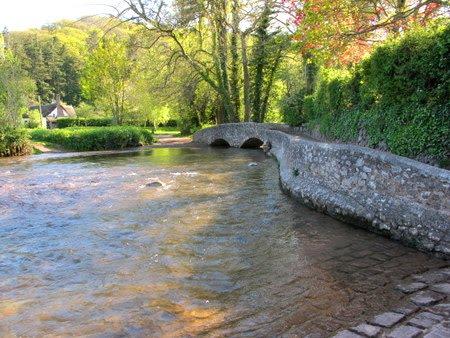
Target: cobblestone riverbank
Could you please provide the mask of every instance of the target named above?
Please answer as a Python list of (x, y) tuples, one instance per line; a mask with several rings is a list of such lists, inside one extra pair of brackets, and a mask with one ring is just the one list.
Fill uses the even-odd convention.
[(384, 337), (391, 338), (413, 338), (417, 337), (432, 338), (443, 338), (450, 337), (450, 267), (438, 269), (432, 269), (425, 273), (408, 277), (403, 283), (396, 286), (396, 290), (404, 295), (403, 305), (386, 312), (381, 313), (360, 324), (340, 332), (333, 337), (338, 338)]

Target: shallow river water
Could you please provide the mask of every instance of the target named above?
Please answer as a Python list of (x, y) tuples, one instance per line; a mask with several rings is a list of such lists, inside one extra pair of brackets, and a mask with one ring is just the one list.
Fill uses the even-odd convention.
[[(279, 190), (276, 161), (257, 150), (194, 148), (160, 148), (134, 154), (18, 161), (0, 160), (0, 336), (45, 336), (87, 335), (107, 337), (124, 336), (270, 336), (287, 334), (328, 336), (339, 330), (401, 302), (401, 295), (392, 287), (407, 275), (442, 265), (441, 261), (360, 229), (352, 227), (300, 206)], [(162, 181), (163, 187), (150, 187), (145, 184), (157, 180)], [(251, 162), (257, 162), (258, 166), (247, 166)]]

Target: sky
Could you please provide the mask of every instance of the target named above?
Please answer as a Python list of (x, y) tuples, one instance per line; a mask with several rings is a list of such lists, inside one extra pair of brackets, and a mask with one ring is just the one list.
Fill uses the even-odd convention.
[(120, 4), (121, 0), (0, 0), (0, 32), (5, 26), (10, 31), (24, 30), (30, 28), (39, 28), (44, 25), (49, 24), (62, 19), (77, 19), (84, 16), (99, 14), (109, 14), (114, 13), (114, 10), (108, 6)]

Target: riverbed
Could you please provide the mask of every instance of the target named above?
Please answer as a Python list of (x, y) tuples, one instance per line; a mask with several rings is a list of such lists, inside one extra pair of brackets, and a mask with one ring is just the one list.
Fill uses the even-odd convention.
[(446, 265), (443, 261), (361, 229), (353, 227), (301, 206), (282, 193), (279, 187), (276, 161), (259, 150), (196, 148), (149, 148), (140, 152), (102, 156), (76, 157), (60, 156), (0, 161), (0, 333), (7, 336), (80, 335), (107, 336), (176, 336), (197, 335), (220, 336), (269, 336), (286, 334), (327, 336), (405, 301), (395, 287), (406, 276)]

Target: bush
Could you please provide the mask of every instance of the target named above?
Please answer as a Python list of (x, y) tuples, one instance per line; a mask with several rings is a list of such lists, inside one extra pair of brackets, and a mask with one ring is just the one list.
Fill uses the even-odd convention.
[(180, 135), (185, 136), (193, 134), (193, 133), (202, 128), (201, 127), (197, 117), (195, 117), (187, 115), (182, 115), (178, 121), (177, 122), (177, 128), (180, 132)]
[(111, 118), (61, 118), (56, 120), (56, 124), (57, 128), (80, 127), (95, 127), (110, 126), (114, 123), (113, 122)]
[(152, 132), (148, 129), (129, 126), (113, 126), (109, 127), (76, 127), (61, 129), (46, 130), (44, 129), (38, 129), (31, 132), (31, 136), (33, 140), (47, 142), (55, 144), (67, 149), (79, 151), (104, 150), (123, 149), (129, 147), (134, 147), (151, 144), (154, 141)]
[(300, 90), (292, 95), (285, 98), (281, 101), (281, 111), (283, 122), (288, 124), (292, 126), (298, 126), (306, 122), (306, 118), (304, 108), (305, 90)]
[(364, 82), (362, 90), (379, 104), (388, 106), (392, 104), (407, 103), (416, 103), (422, 105), (448, 104), (450, 77), (449, 79), (450, 25), (442, 26), (435, 25), (426, 29), (422, 28), (407, 33), (402, 38), (389, 41), (375, 49), (373, 53), (361, 64), (360, 71)]
[(28, 120), (25, 124), (26, 127), (29, 128), (35, 128), (42, 127), (42, 123), (41, 118), (42, 120), (41, 113), (37, 110), (33, 110), (29, 112), (28, 113)]
[(305, 118), (311, 127), (317, 126), (325, 135), (345, 141), (355, 141), (361, 129), (365, 130), (369, 147), (384, 143), (394, 153), (405, 156), (414, 157), (425, 155), (442, 161), (446, 158), (449, 146), (450, 122), (450, 102), (449, 98), (450, 78), (449, 74), (450, 46), (450, 25), (436, 25), (426, 28), (420, 28), (409, 32), (400, 38), (388, 41), (376, 48), (369, 57), (352, 69), (348, 70), (322, 69), (314, 93), (297, 101), (303, 103), (299, 118)]
[(162, 127), (177, 127), (178, 125), (178, 124), (177, 120), (173, 119), (169, 119), (168, 121), (164, 123), (161, 123), (157, 126)]
[(316, 90), (314, 94), (316, 103), (315, 102), (316, 110), (319, 112), (329, 114), (333, 116), (339, 115), (344, 110), (351, 108), (351, 100), (352, 94), (350, 88), (350, 84), (352, 76), (350, 71), (346, 70), (328, 69), (323, 69), (320, 74)]
[(26, 129), (4, 128), (0, 128), (0, 157), (13, 156), (25, 155), (31, 153), (31, 147)]

